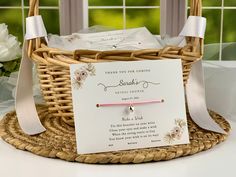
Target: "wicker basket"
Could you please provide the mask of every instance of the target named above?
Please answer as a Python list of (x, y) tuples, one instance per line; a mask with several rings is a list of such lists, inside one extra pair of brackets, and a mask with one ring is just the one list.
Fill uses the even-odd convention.
[[(96, 62), (128, 61), (134, 61), (147, 59), (148, 60), (158, 60), (167, 58), (171, 59), (182, 58), (183, 74), (184, 84), (186, 84), (193, 63), (202, 58), (203, 50), (203, 40), (199, 38), (187, 37), (187, 44), (184, 48), (173, 46), (167, 46), (162, 49), (148, 49), (136, 51), (126, 50), (128, 51), (104, 51), (78, 50), (73, 52), (61, 50), (53, 48), (49, 48), (43, 40), (39, 38), (28, 41), (28, 56), (37, 64), (39, 81), (40, 79), (41, 88), (44, 98), (48, 106), (49, 112), (54, 116), (60, 117), (68, 124), (74, 126), (72, 100), (70, 74), (70, 64), (75, 64), (87, 62), (95, 63)], [(201, 16), (202, 12), (201, 8), (202, 4), (201, 0), (191, 0), (191, 6), (190, 15), (197, 16)], [(29, 16), (39, 15), (39, 0), (31, 0), (30, 3)]]

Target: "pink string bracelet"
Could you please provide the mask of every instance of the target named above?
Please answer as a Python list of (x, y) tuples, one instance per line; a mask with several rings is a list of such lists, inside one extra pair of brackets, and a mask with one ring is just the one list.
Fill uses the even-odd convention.
[(141, 105), (148, 104), (159, 103), (163, 103), (164, 101), (164, 99), (160, 100), (156, 100), (146, 101), (135, 102), (121, 103), (112, 103), (100, 104), (96, 104), (97, 107), (104, 107), (119, 106), (130, 106)]

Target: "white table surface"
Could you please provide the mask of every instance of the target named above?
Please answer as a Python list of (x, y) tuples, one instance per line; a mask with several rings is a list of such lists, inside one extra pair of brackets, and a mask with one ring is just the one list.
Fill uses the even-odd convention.
[(127, 177), (199, 177), (236, 177), (236, 143), (235, 139), (236, 133), (236, 121), (230, 121), (232, 128), (231, 134), (226, 141), (207, 151), (190, 156), (169, 161), (157, 162), (143, 164), (121, 165), (97, 165), (74, 163), (62, 161), (63, 160), (45, 158), (23, 151), (17, 150), (13, 147), (2, 140), (0, 140), (0, 177)]

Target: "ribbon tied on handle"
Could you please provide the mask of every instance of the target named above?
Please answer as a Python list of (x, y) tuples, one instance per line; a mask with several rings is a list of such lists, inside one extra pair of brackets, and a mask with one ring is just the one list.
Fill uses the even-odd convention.
[[(205, 91), (204, 76), (202, 63), (201, 59), (193, 64), (192, 65), (188, 82), (186, 86), (186, 91), (187, 103), (189, 111), (189, 113), (193, 121), (200, 127), (207, 130), (213, 131), (219, 133), (226, 134), (226, 133), (211, 117), (208, 112), (206, 102)], [(179, 35), (182, 36), (186, 36), (204, 38), (206, 27), (206, 18), (198, 16), (189, 16), (182, 30)]]
[(34, 16), (26, 18), (26, 33), (22, 51), (22, 58), (17, 81), (16, 92), (15, 107), (18, 120), (19, 124), (21, 128), (25, 133), (29, 135), (33, 135), (41, 133), (45, 131), (46, 130), (42, 124), (41, 123), (37, 112), (33, 95), (33, 89), (32, 66), (32, 61), (28, 58), (27, 51), (27, 40), (33, 39), (41, 37), (45, 37), (46, 42), (47, 40), (47, 33), (41, 16), (37, 15), (39, 16)]

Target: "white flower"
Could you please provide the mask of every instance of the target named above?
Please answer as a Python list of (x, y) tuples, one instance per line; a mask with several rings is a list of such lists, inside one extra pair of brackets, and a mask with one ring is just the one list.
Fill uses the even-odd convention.
[(20, 44), (17, 40), (17, 38), (13, 36), (8, 34), (7, 25), (3, 24), (0, 24), (0, 62), (4, 62), (9, 61), (16, 59), (21, 55), (21, 51)]
[(0, 68), (3, 66), (0, 62)]
[(8, 35), (8, 32), (7, 25), (4, 24), (0, 24), (0, 42), (2, 42), (6, 40)]

